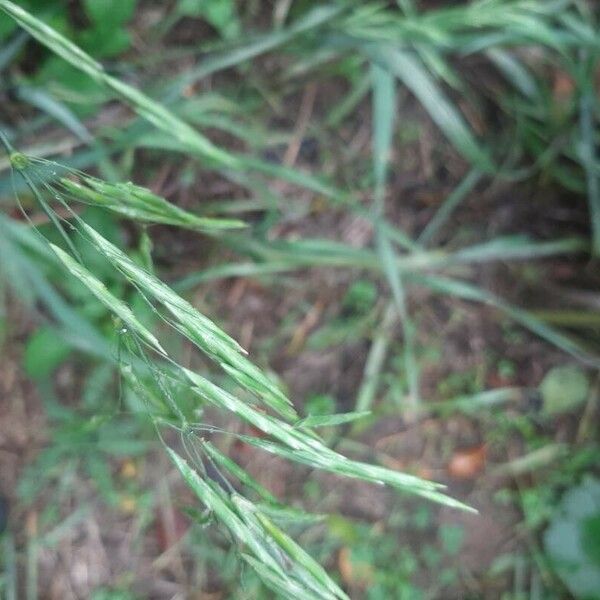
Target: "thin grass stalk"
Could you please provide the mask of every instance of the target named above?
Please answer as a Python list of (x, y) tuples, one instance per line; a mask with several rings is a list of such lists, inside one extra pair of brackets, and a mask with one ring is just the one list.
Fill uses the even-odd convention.
[[(375, 241), (377, 253), (392, 293), (392, 297), (402, 325), (404, 363), (408, 382), (409, 404), (413, 413), (420, 400), (418, 366), (415, 354), (414, 329), (406, 304), (406, 295), (401, 275), (395, 265), (395, 252), (389, 239), (387, 230), (380, 225), (383, 220), (387, 172), (393, 137), (396, 107), (396, 97), (394, 77), (374, 63), (371, 70), (373, 83), (373, 167), (375, 182), (374, 199)], [(385, 350), (385, 346), (380, 346), (379, 350)], [(361, 402), (366, 401), (364, 396)]]
[(397, 320), (397, 309), (394, 303), (391, 302), (386, 305), (381, 322), (375, 334), (368, 353), (360, 386), (357, 395), (355, 406), (355, 411), (366, 411), (371, 409), (378, 387), (380, 374), (383, 368), (385, 360), (391, 340), (391, 332)]
[(595, 126), (594, 109), (596, 98), (596, 94), (593, 86), (596, 61), (589, 59), (586, 52), (582, 50), (580, 56), (585, 72), (580, 83), (579, 118), (579, 126), (581, 141), (580, 152), (582, 164), (585, 173), (587, 190), (587, 195), (592, 233), (592, 254), (596, 257), (600, 256), (600, 184), (597, 166), (597, 152), (595, 140), (595, 134), (597, 130)]
[(424, 247), (429, 245), (434, 242), (440, 230), (449, 219), (456, 209), (464, 199), (475, 187), (482, 177), (482, 173), (477, 169), (473, 168), (469, 172), (454, 190), (447, 197), (417, 239), (417, 242)]

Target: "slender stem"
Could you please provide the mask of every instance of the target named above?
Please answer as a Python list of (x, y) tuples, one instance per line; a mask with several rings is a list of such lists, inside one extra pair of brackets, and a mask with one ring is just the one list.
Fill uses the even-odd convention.
[[(596, 150), (594, 138), (595, 126), (593, 112), (595, 97), (593, 88), (590, 82), (593, 81), (593, 69), (587, 68), (585, 72), (589, 74), (589, 78), (583, 77), (580, 101), (580, 124), (581, 146), (580, 154), (583, 167), (586, 177), (587, 193), (592, 232), (592, 254), (600, 257), (600, 183), (595, 169), (596, 159)], [(582, 52), (581, 61), (585, 62), (587, 52)]]
[[(46, 201), (33, 181), (30, 175), (26, 169), (29, 162), (26, 156), (18, 153), (12, 145), (4, 132), (0, 129), (0, 141), (9, 155), (11, 165), (21, 176), (32, 193), (34, 197), (51, 222), (57, 230), (65, 242), (67, 246), (75, 258), (81, 263), (82, 261), (80, 254), (67, 234), (54, 211)], [(22, 160), (17, 159), (22, 156)]]

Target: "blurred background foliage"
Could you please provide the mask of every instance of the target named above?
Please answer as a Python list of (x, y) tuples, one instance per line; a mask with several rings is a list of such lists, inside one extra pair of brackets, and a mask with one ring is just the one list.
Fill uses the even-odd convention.
[[(155, 272), (233, 335), (288, 392), (301, 416), (315, 417), (328, 444), (353, 457), (449, 484), (449, 494), (480, 510), (478, 518), (302, 468), (292, 470), (232, 437), (218, 446), (289, 507), (276, 515), (352, 598), (599, 598), (598, 395), (600, 204), (598, 146), (598, 6), (583, 0), (512, 0), (363, 2), (150, 0), (21, 1), (16, 3), (97, 60), (100, 70), (60, 54), (52, 37), (23, 28), (4, 11), (0, 19), (0, 127), (11, 145), (26, 154), (59, 163), (35, 163), (34, 180), (66, 228), (76, 221), (55, 196), (57, 169), (81, 169), (112, 183), (135, 181), (197, 218), (240, 218), (246, 228), (209, 234), (164, 225), (129, 220), (113, 206), (70, 203), (77, 216), (150, 272)], [(0, 440), (2, 466), (0, 524), (4, 524), (0, 589), (7, 598), (270, 598), (272, 593), (240, 560), (240, 550), (197, 505), (164, 455), (139, 395), (121, 373), (131, 342), (111, 310), (64, 270), (39, 235), (64, 248), (63, 236), (5, 155), (0, 158), (0, 255), (3, 359)], [(69, 235), (84, 264), (181, 363), (204, 372), (210, 367), (164, 324), (156, 310), (83, 237)], [(245, 436), (257, 433), (207, 407), (198, 422)], [(328, 414), (370, 410), (368, 417), (334, 427)], [(191, 415), (191, 403), (186, 390), (174, 385), (173, 399)], [(211, 379), (235, 393), (245, 393), (220, 373)], [(209, 460), (208, 481), (222, 477)]]

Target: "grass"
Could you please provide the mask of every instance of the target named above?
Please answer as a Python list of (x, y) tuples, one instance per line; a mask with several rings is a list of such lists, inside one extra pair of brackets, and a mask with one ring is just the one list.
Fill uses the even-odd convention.
[[(555, 2), (479, 0), (463, 5), (422, 11), (410, 0), (392, 8), (383, 3), (327, 3), (303, 10), (277, 3), (284, 17), (272, 30), (223, 42), (199, 54), (194, 68), (143, 86), (143, 73), (121, 61), (110, 68), (48, 24), (47, 19), (7, 0), (0, 0), (0, 9), (24, 31), (96, 87), (77, 107), (77, 92), (64, 83), (57, 95), (19, 85), (19, 99), (46, 115), (27, 124), (25, 133), (8, 127), (1, 135), (13, 181), (0, 180), (0, 192), (13, 185), (23, 219), (1, 216), (4, 279), (32, 307), (41, 302), (65, 344), (109, 362), (140, 405), (161, 446), (194, 494), (227, 533), (240, 560), (251, 567), (266, 586), (285, 597), (348, 598), (345, 590), (271, 518), (269, 511), (284, 510), (277, 499), (206, 436), (237, 442), (308, 467), (394, 489), (458, 509), (470, 510), (426, 478), (346, 457), (316, 430), (350, 423), (354, 432), (386, 406), (379, 400), (396, 347), (390, 330), (400, 322), (403, 383), (392, 407), (413, 422), (437, 408), (424, 394), (420, 375), (423, 350), (410, 297), (416, 289), (489, 307), (592, 369), (600, 363), (592, 344), (479, 286), (476, 266), (598, 253), (600, 236), (596, 144), (597, 105), (591, 83), (600, 49), (593, 27), (595, 16), (585, 3), (565, 0)], [(386, 290), (351, 413), (301, 415), (279, 382), (259, 367), (240, 345), (182, 295), (202, 283), (235, 277), (277, 277), (310, 268), (360, 271), (381, 282)], [(299, 131), (281, 134), (264, 125), (264, 101), (285, 116), (284, 100), (253, 70), (253, 61), (284, 55), (287, 73), (279, 82), (284, 90), (297, 90), (305, 78), (321, 78), (329, 71), (349, 82), (349, 94), (322, 121), (308, 121), (306, 136), (328, 141), (368, 95), (372, 108), (370, 120), (371, 159), (348, 185), (336, 170), (302, 170), (291, 160), (270, 160), (275, 139), (293, 149)], [(457, 244), (450, 227), (465, 198), (486, 187), (538, 177), (587, 195), (591, 235), (538, 239), (517, 235)], [(389, 197), (400, 101), (410, 93), (468, 170), (418, 232), (398, 225), (390, 210), (405, 199)], [(135, 223), (176, 227), (207, 238), (234, 258), (167, 283), (153, 267), (150, 230), (143, 229), (138, 253), (86, 219), (92, 209)], [(241, 197), (205, 204), (202, 213), (184, 209), (144, 187), (127, 181), (135, 152), (149, 150), (159, 156), (177, 155), (189, 168), (231, 183)], [(267, 233), (271, 224), (285, 221), (287, 207), (281, 190), (319, 198), (330, 208), (366, 221), (373, 229), (373, 248), (306, 236), (301, 239), (275, 239)], [(555, 101), (535, 52), (567, 74), (572, 85), (566, 118), (557, 125)], [(21, 146), (19, 138), (34, 137), (53, 120), (74, 133), (69, 160), (47, 160), (59, 153), (60, 144)], [(508, 388), (456, 400), (457, 410), (475, 406), (479, 411), (512, 400), (515, 391)], [(485, 61), (497, 69), (497, 80), (476, 87), (455, 64), (470, 60)], [(228, 89), (197, 93), (198, 83), (234, 68), (241, 81), (238, 97)], [(85, 110), (101, 114), (107, 101), (116, 101), (125, 108), (114, 122), (94, 127), (86, 121)], [(206, 360), (199, 371), (177, 356), (174, 339), (185, 340)], [(259, 432), (255, 435), (221, 428), (212, 411), (234, 418)], [(484, 116), (491, 93), (505, 131), (493, 131)], [(36, 597), (36, 541), (30, 542), (30, 597)], [(20, 33), (7, 45), (4, 66), (19, 58)], [(101, 325), (74, 307), (82, 299), (103, 317)], [(527, 471), (535, 449), (511, 466), (515, 478)], [(107, 337), (117, 330), (122, 348), (116, 361)], [(246, 224), (239, 216), (261, 212), (259, 225)], [(39, 225), (31, 215), (40, 209), (52, 228)], [(543, 457), (554, 447), (549, 443), (538, 452)]]

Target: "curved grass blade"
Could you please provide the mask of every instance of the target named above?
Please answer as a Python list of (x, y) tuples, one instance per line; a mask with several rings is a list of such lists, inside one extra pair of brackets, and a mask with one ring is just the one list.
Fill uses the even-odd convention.
[[(77, 69), (81, 70), (100, 84), (112, 90), (140, 116), (178, 142), (182, 149), (222, 169), (240, 173), (248, 168), (279, 177), (328, 195), (339, 198), (345, 198), (344, 194), (312, 177), (281, 165), (274, 165), (266, 161), (246, 156), (238, 156), (215, 145), (206, 137), (173, 112), (136, 88), (108, 74), (101, 65), (62, 35), (26, 11), (9, 0), (0, 0), (0, 8), (14, 19), (39, 42), (64, 59)], [(332, 9), (331, 17), (338, 11)], [(327, 17), (330, 12), (324, 11)]]
[(17, 88), (16, 94), (19, 99), (39, 109), (66, 127), (84, 143), (89, 143), (93, 142), (93, 137), (87, 128), (75, 114), (63, 103), (57, 100), (44, 90), (39, 88), (25, 86), (21, 86)]
[(541, 321), (529, 312), (514, 306), (499, 298), (493, 294), (466, 282), (440, 276), (416, 275), (410, 277), (415, 281), (422, 284), (435, 291), (468, 300), (483, 303), (498, 309), (523, 326), (565, 352), (584, 362), (596, 367), (600, 366), (600, 358), (590, 353), (571, 338)]
[(355, 421), (371, 415), (371, 411), (362, 411), (336, 414), (326, 415), (314, 415), (303, 418), (295, 424), (295, 427), (314, 428), (335, 426)]
[(186, 87), (193, 84), (211, 74), (240, 64), (288, 43), (300, 35), (308, 33), (326, 24), (341, 13), (346, 7), (332, 3), (327, 5), (317, 6), (286, 29), (275, 30), (228, 49), (208, 58), (175, 80), (172, 86), (171, 94), (178, 93)]
[(390, 46), (382, 46), (364, 45), (363, 50), (372, 60), (397, 77), (410, 89), (423, 105), (433, 120), (460, 153), (466, 159), (483, 172), (493, 172), (494, 168), (492, 160), (476, 140), (473, 134), (464, 121), (463, 117), (447, 98), (416, 56)]
[(537, 83), (535, 79), (527, 69), (509, 52), (500, 48), (490, 48), (485, 53), (492, 62), (511, 84), (525, 96), (533, 100), (539, 97), (539, 91)]
[(457, 207), (462, 201), (473, 189), (481, 179), (482, 175), (477, 169), (472, 169), (444, 201), (422, 232), (418, 239), (418, 243), (424, 246), (429, 245), (435, 238), (441, 228), (447, 221)]

